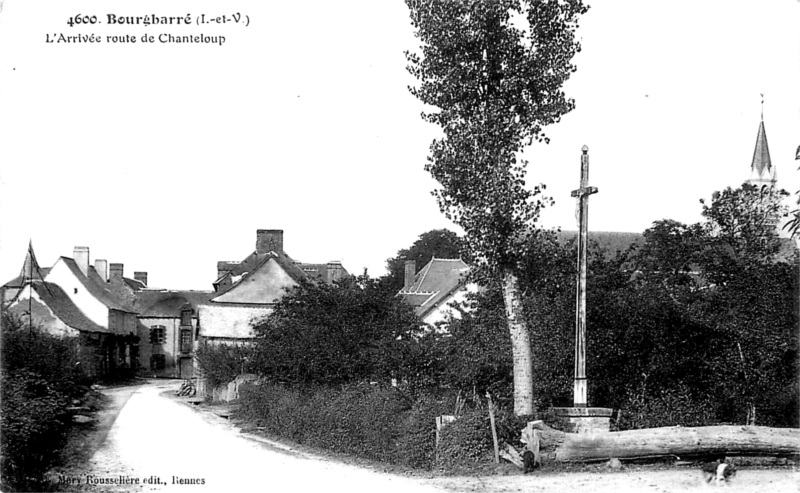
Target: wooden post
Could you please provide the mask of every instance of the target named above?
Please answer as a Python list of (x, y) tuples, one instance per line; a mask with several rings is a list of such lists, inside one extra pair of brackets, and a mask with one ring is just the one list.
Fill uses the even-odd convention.
[(435, 418), (436, 429), (435, 436), (435, 458), (438, 462), (438, 450), (439, 444), (441, 440), (441, 431), (444, 427), (446, 425), (456, 420), (456, 416), (448, 415), (443, 415)]
[(585, 370), (586, 346), (586, 286), (588, 231), (588, 196), (598, 192), (597, 187), (588, 187), (589, 167), (588, 146), (582, 146), (580, 188), (571, 192), (571, 196), (578, 198), (579, 204), (578, 270), (578, 277), (576, 303), (576, 333), (574, 383), (574, 407), (587, 407), (587, 380)]
[(495, 463), (499, 463), (499, 447), (497, 433), (495, 423), (495, 419), (493, 405), (490, 393), (487, 390), (486, 396), (488, 401), (489, 413), (492, 435), (493, 439)]

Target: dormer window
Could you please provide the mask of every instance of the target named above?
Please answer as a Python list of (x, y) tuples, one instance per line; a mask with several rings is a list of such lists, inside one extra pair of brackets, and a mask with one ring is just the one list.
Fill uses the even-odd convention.
[(181, 318), (180, 325), (186, 327), (192, 327), (192, 316), (193, 310), (189, 307), (182, 308), (180, 318)]

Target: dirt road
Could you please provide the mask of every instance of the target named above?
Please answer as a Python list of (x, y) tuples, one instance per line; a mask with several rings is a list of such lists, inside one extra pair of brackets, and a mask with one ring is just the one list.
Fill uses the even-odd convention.
[[(234, 491), (351, 492), (366, 491), (379, 493), (451, 491), (524, 492), (554, 492), (580, 490), (594, 492), (679, 492), (706, 489), (700, 482), (698, 471), (683, 469), (653, 470), (629, 469), (621, 471), (561, 473), (480, 477), (409, 477), (390, 474), (344, 463), (261, 438), (243, 435), (227, 420), (208, 412), (200, 411), (163, 394), (178, 387), (175, 381), (156, 381), (145, 384), (104, 390), (112, 402), (99, 416), (99, 424), (91, 433), (87, 443), (96, 450), (87, 463), (75, 464), (53, 476), (53, 481), (72, 484), (71, 491), (175, 491), (198, 492)], [(745, 492), (768, 491), (772, 493), (800, 491), (800, 472), (780, 468), (776, 470), (740, 470), (731, 490)]]

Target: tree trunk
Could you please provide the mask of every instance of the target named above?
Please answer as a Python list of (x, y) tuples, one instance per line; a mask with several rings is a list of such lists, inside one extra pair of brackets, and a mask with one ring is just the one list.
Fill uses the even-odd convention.
[(529, 332), (522, 313), (521, 298), (518, 285), (518, 279), (508, 268), (503, 271), (503, 294), (508, 326), (511, 338), (513, 365), (514, 402), (514, 414), (519, 415), (534, 415), (533, 394), (533, 374), (532, 355)]
[(788, 428), (774, 428), (755, 426), (715, 426), (686, 428), (678, 426), (617, 432), (576, 434), (559, 432), (543, 425), (538, 425), (543, 431), (543, 445), (549, 458), (562, 462), (582, 462), (603, 461), (613, 458), (627, 460), (670, 457), (691, 458), (730, 456), (790, 456), (800, 454), (800, 429)]

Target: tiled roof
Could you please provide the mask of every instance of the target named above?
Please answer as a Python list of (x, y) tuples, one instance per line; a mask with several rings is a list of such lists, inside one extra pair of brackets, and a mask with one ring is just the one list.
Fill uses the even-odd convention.
[[(21, 288), (26, 284), (25, 280), (22, 275), (20, 275), (9, 281), (3, 285), (3, 287), (14, 288)], [(51, 268), (44, 268), (40, 267), (39, 271), (44, 279), (49, 272)]]
[(179, 317), (182, 309), (186, 304), (190, 305), (194, 311), (196, 317), (198, 305), (207, 303), (215, 293), (208, 291), (183, 291), (161, 290), (141, 290), (136, 295), (136, 301), (134, 306), (140, 317), (175, 318)]
[(413, 285), (403, 289), (397, 294), (408, 304), (415, 307), (415, 311), (419, 316), (423, 316), (432, 310), (444, 299), (463, 286), (469, 273), (470, 267), (460, 259), (440, 259), (434, 258), (416, 274)]
[(125, 277), (123, 277), (123, 281), (128, 287), (134, 291), (138, 291), (146, 288), (146, 285), (142, 282), (138, 280), (132, 279)]
[[(297, 263), (295, 264), (310, 278), (314, 280), (327, 282), (327, 273), (328, 265), (327, 263), (323, 264)], [(342, 266), (341, 269), (341, 277), (346, 277), (350, 275), (348, 271)]]
[(62, 321), (67, 325), (79, 331), (111, 333), (110, 330), (97, 324), (92, 321), (78, 308), (74, 304), (66, 293), (57, 285), (53, 283), (39, 282), (32, 283), (33, 288), (50, 310)]
[(89, 276), (84, 276), (74, 259), (66, 257), (60, 257), (68, 267), (76, 278), (80, 281), (90, 294), (110, 309), (134, 313), (135, 311), (120, 295), (113, 292), (111, 288), (111, 284), (104, 281), (94, 269), (93, 267), (89, 267)]

